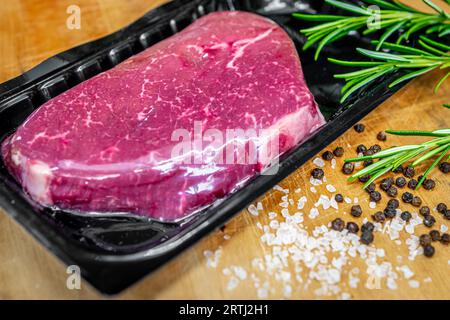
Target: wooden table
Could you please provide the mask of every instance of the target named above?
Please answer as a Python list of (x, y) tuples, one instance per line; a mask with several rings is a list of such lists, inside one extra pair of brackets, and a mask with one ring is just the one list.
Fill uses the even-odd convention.
[[(225, 230), (215, 232), (153, 274), (116, 297), (127, 299), (208, 298), (256, 298), (265, 296), (264, 282), (268, 282), (268, 298), (285, 298), (284, 284), (265, 272), (258, 272), (252, 265), (254, 259), (271, 253), (272, 248), (262, 243), (260, 239), (262, 232), (258, 227), (258, 222), (265, 226), (269, 221), (268, 212), (277, 212), (280, 220), (280, 200), (283, 193), (274, 189), (259, 200), (265, 209), (256, 216), (250, 215), (246, 210), (227, 224)], [(82, 26), (80, 30), (67, 30), (66, 25), (66, 8), (74, 2), (70, 0), (21, 0), (13, 1), (7, 0), (0, 7), (1, 22), (0, 27), (0, 82), (21, 74), (46, 58), (78, 44), (106, 35), (131, 22), (153, 7), (160, 4), (164, 0), (80, 0), (76, 2), (82, 9)], [(83, 281), (81, 290), (67, 290), (66, 285), (66, 267), (38, 243), (5, 213), (0, 212), (0, 298), (68, 298), (101, 298), (97, 292)], [(386, 256), (379, 261), (388, 261), (395, 266), (406, 265), (416, 274), (411, 278), (420, 281), (420, 288), (412, 288), (399, 271), (398, 288), (394, 290), (388, 289), (383, 279), (380, 289), (368, 289), (365, 285), (367, 278), (365, 261), (357, 258), (351, 260), (351, 265), (343, 268), (342, 277), (338, 285), (342, 291), (336, 295), (326, 295), (321, 298), (343, 298), (342, 292), (348, 293), (351, 298), (370, 299), (429, 298), (450, 299), (450, 249), (436, 244), (437, 252), (432, 260), (419, 256), (413, 261), (408, 261), (404, 231), (400, 236), (403, 245), (397, 245), (384, 234), (376, 233), (375, 246), (385, 249)], [(359, 134), (351, 129), (329, 146), (330, 150), (337, 146), (345, 146), (347, 155), (354, 155), (354, 148), (358, 143), (374, 144), (376, 133), (387, 128), (432, 130), (449, 126), (450, 110), (439, 107), (443, 103), (449, 103), (450, 85), (448, 81), (437, 94), (432, 94), (432, 86), (442, 74), (437, 71), (414, 81), (361, 121), (366, 125), (365, 133)], [(315, 219), (309, 219), (307, 213), (321, 193), (327, 194), (324, 185), (317, 187), (317, 194), (310, 191), (309, 172), (315, 166), (310, 162), (298, 170), (280, 185), (291, 190), (290, 196), (296, 203), (300, 196), (305, 196), (309, 199), (302, 211), (306, 213), (303, 225), (310, 230), (339, 216), (349, 221), (349, 204), (341, 205), (338, 211), (328, 210)], [(342, 194), (358, 197), (367, 217), (369, 212), (367, 197), (358, 184), (348, 184), (339, 169), (343, 162), (340, 158), (334, 171), (328, 163), (324, 169), (329, 184), (334, 185)], [(450, 181), (437, 171), (430, 176), (437, 181), (437, 191), (422, 191), (417, 192), (431, 208), (444, 199), (449, 205)], [(296, 299), (316, 298), (317, 281), (313, 281), (309, 289), (293, 278), (291, 282), (292, 294), (288, 297)], [(239, 266), (247, 271), (247, 277), (242, 280), (232, 280), (225, 270), (234, 270), (232, 266)], [(356, 289), (348, 285), (349, 270), (359, 267), (361, 280)], [(421, 139), (401, 139), (397, 137), (390, 137), (382, 146), (397, 145), (406, 141), (414, 142)], [(215, 267), (213, 259), (204, 256), (207, 251), (215, 252), (219, 247), (221, 254)], [(251, 272), (261, 280), (259, 295), (251, 276)], [(292, 276), (296, 275), (293, 265), (289, 265), (283, 269)], [(308, 274), (308, 269), (298, 273), (304, 280)], [(439, 227), (444, 221), (440, 215), (436, 214)], [(426, 231), (425, 226), (420, 226), (417, 231)], [(403, 263), (398, 263), (398, 256), (403, 257)], [(301, 193), (294, 193), (300, 187)]]

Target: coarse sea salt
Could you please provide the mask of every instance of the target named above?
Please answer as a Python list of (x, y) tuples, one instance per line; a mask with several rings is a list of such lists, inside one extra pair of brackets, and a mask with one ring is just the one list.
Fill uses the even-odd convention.
[(420, 286), (420, 282), (416, 280), (411, 280), (408, 282), (410, 287), (413, 288), (419, 288)]
[(332, 185), (330, 184), (329, 183), (326, 187), (327, 190), (332, 193), (336, 192), (336, 188)]
[(313, 160), (313, 164), (316, 165), (316, 166), (321, 168), (324, 167), (325, 163), (324, 160), (318, 157), (317, 157)]
[(248, 207), (248, 211), (251, 215), (256, 216), (260, 215), (259, 214), (259, 212), (257, 208), (254, 204), (252, 204)]
[(372, 201), (370, 202), (369, 203), (369, 207), (372, 209), (376, 208), (376, 202)]

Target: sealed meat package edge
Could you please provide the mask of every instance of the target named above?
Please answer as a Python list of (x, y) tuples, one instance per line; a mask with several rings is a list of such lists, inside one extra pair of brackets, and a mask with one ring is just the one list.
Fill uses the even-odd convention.
[(210, 14), (199, 19), (182, 31), (158, 43), (107, 71), (100, 74), (57, 96), (40, 107), (2, 145), (1, 152), (8, 169), (33, 199), (43, 205), (82, 212), (128, 212), (163, 221), (177, 221), (225, 196), (259, 173), (282, 154), (300, 143), (325, 122), (305, 82), (299, 57), (292, 41), (282, 28), (270, 20), (251, 13), (235, 11), (225, 11)]

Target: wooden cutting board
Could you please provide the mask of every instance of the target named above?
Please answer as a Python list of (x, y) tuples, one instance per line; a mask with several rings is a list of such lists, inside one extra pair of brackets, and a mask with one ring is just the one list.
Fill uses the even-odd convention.
[[(379, 287), (370, 285), (374, 281), (367, 273), (367, 262), (359, 257), (350, 259), (342, 269), (340, 280), (326, 292), (316, 292), (321, 282), (315, 279), (307, 286), (308, 280), (312, 275), (308, 268), (299, 269), (291, 262), (281, 266), (274, 263), (274, 247), (266, 245), (261, 239), (263, 232), (258, 226), (267, 225), (273, 220), (282, 221), (280, 202), (285, 193), (274, 189), (256, 202), (261, 202), (262, 208), (256, 217), (245, 210), (226, 225), (224, 229), (213, 233), (156, 272), (116, 297), (120, 299), (163, 299), (178, 298), (189, 299), (256, 298), (261, 297), (303, 299), (307, 298), (406, 299), (450, 299), (450, 248), (439, 244), (432, 260), (418, 255), (413, 262), (408, 259), (405, 231), (400, 234), (401, 244), (396, 244), (387, 234), (377, 233), (374, 246), (385, 251), (385, 257), (378, 257), (378, 263), (389, 263), (397, 276), (397, 290), (390, 289), (385, 278), (380, 278)], [(18, 75), (50, 56), (79, 44), (108, 34), (133, 21), (150, 9), (164, 2), (159, 0), (77, 0), (82, 15), (81, 30), (70, 30), (66, 28), (67, 7), (74, 3), (69, 0), (18, 0), (4, 2), (0, 8), (1, 21), (0, 28), (0, 82)], [(0, 212), (0, 298), (51, 299), (101, 298), (101, 296), (84, 281), (81, 290), (69, 290), (66, 286), (66, 267), (38, 243), (4, 212)], [(353, 156), (357, 145), (361, 143), (369, 146), (377, 142), (376, 133), (388, 128), (432, 130), (449, 126), (450, 110), (439, 106), (449, 102), (450, 85), (448, 81), (437, 94), (432, 94), (432, 86), (443, 73), (436, 72), (414, 81), (361, 121), (367, 126), (365, 132), (358, 135), (352, 128), (326, 148), (332, 150), (337, 146), (345, 147), (345, 156)], [(363, 216), (368, 217), (376, 210), (368, 208), (368, 198), (358, 184), (349, 184), (339, 170), (342, 165), (340, 157), (334, 170), (328, 162), (324, 169), (328, 183), (315, 187), (316, 192), (311, 191), (310, 172), (315, 165), (310, 162), (303, 166), (280, 184), (282, 189), (289, 189), (289, 198), (296, 204), (289, 209), (304, 212), (303, 226), (310, 232), (316, 227), (327, 223), (338, 216), (347, 221), (354, 220), (349, 217), (350, 204), (341, 204), (338, 209), (319, 210), (319, 216), (313, 219), (307, 216), (319, 196), (333, 194), (325, 188), (330, 183), (341, 193), (359, 201), (364, 211)], [(438, 183), (435, 191), (420, 191), (416, 194), (421, 196), (425, 204), (434, 207), (438, 202), (445, 201), (450, 204), (450, 179), (436, 170), (431, 176)], [(413, 143), (422, 139), (391, 137), (384, 143), (379, 143), (384, 147), (408, 142)], [(414, 273), (408, 280), (397, 267), (407, 266)], [(303, 196), (309, 199), (302, 210), (295, 209), (298, 200)], [(443, 224), (450, 225), (435, 213), (438, 228)], [(417, 235), (428, 230), (422, 225), (417, 227)], [(267, 257), (270, 263), (260, 264)], [(356, 287), (354, 278), (360, 279)], [(387, 202), (384, 195), (382, 203)]]

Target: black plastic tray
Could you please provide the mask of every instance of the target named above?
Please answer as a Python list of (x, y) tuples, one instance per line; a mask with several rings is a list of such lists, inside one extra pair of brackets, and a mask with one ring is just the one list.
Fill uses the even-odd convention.
[[(278, 23), (289, 33), (299, 50), (307, 82), (328, 122), (324, 127), (307, 141), (282, 157), (277, 175), (261, 175), (251, 180), (245, 187), (181, 223), (164, 223), (123, 216), (109, 216), (93, 217), (79, 216), (65, 212), (39, 209), (22, 191), (20, 187), (8, 173), (0, 159), (0, 206), (23, 226), (45, 246), (66, 263), (79, 266), (85, 279), (100, 291), (109, 294), (117, 293), (160, 266), (214, 229), (218, 228), (253, 201), (286, 177), (391, 95), (400, 87), (388, 91), (387, 85), (392, 79), (392, 74), (363, 89), (344, 105), (339, 104), (339, 94), (342, 84), (334, 79), (332, 75), (347, 69), (328, 63), (324, 57), (319, 62), (313, 62), (313, 50), (301, 53), (302, 38), (298, 31), (307, 24), (291, 17), (291, 12), (327, 12), (328, 8), (320, 1), (283, 1), (284, 7), (275, 7), (265, 0), (256, 1), (244, 0), (176, 0), (149, 12), (131, 25), (109, 36), (77, 47), (52, 57), (26, 73), (0, 85), (0, 141), (15, 130), (31, 112), (45, 102), (77, 84), (116, 65), (122, 61), (180, 30), (202, 15), (218, 10), (245, 10), (265, 15)], [(321, 57), (332, 55), (338, 58), (356, 58), (355, 47), (366, 47), (370, 40), (355, 35), (326, 48)]]

